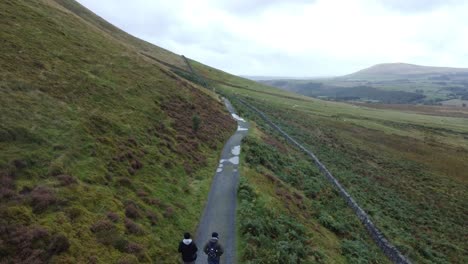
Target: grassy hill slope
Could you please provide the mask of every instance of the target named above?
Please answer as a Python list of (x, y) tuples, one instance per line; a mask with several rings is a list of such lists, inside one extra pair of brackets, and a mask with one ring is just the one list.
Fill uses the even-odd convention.
[[(333, 174), (343, 183), (351, 194), (370, 215), (375, 223), (396, 246), (413, 261), (419, 263), (463, 263), (467, 262), (465, 221), (468, 217), (464, 208), (468, 201), (467, 163), (468, 157), (468, 120), (462, 115), (433, 115), (433, 111), (408, 111), (369, 108), (363, 106), (323, 101), (273, 88), (195, 64), (197, 71), (210, 79), (221, 92), (232, 98), (241, 98), (263, 111), (286, 131), (316, 153)], [(304, 195), (313, 204), (308, 211), (320, 212), (309, 221), (317, 221), (337, 235), (341, 245), (342, 254), (346, 254), (350, 239), (354, 244), (352, 256), (371, 255), (357, 252), (363, 247), (372, 252), (372, 247), (359, 237), (359, 230), (350, 228), (351, 217), (341, 216), (346, 210), (341, 208), (330, 211), (331, 205), (323, 205), (318, 197), (322, 197), (326, 185), (320, 185), (318, 175), (304, 168), (302, 162), (283, 161), (283, 156), (273, 154), (267, 158), (250, 161), (257, 177), (246, 175), (253, 182), (261, 182), (254, 189), (267, 189), (266, 184), (257, 178), (261, 175), (267, 180), (273, 174)], [(242, 115), (255, 120), (266, 135), (269, 130), (268, 126), (241, 104), (237, 103)], [(278, 149), (276, 153), (293, 155), (291, 151), (280, 147), (267, 136), (262, 140)], [(265, 153), (261, 144), (247, 140), (247, 148), (261, 148), (255, 153)], [(275, 164), (288, 164), (285, 173)], [(340, 227), (345, 227), (347, 234), (340, 233)], [(324, 246), (318, 246), (325, 240), (321, 240), (316, 247), (322, 250)], [(271, 202), (271, 208), (282, 203)]]
[(213, 94), (175, 75), (166, 66), (139, 54), (145, 52), (183, 68), (180, 57), (125, 34), (72, 1), (35, 0), (31, 1), (1, 1), (0, 6), (0, 140), (0, 216), (0, 257), (3, 261), (19, 263), (133, 263), (142, 262), (175, 263), (177, 258), (173, 248), (184, 230), (194, 231), (205, 200), (220, 149), (227, 138), (235, 128), (235, 124)]
[[(176, 263), (175, 247), (182, 231), (194, 229), (203, 205), (221, 146), (235, 126), (214, 94), (196, 84), (202, 81), (190, 74), (179, 56), (128, 35), (71, 1), (34, 0), (30, 1), (3, 1), (0, 5), (1, 24), (0, 83), (0, 177), (0, 257), (9, 261), (64, 263), (136, 263), (141, 262)], [(464, 223), (467, 216), (464, 209), (467, 199), (468, 124), (465, 119), (412, 112), (390, 111), (323, 101), (273, 88), (191, 61), (194, 70), (204, 76), (210, 87), (232, 98), (241, 97), (267, 113), (289, 133), (315, 152), (371, 216), (387, 237), (416, 263), (463, 263), (467, 261)], [(300, 260), (304, 263), (386, 263), (384, 256), (375, 246), (351, 211), (303, 154), (291, 147), (259, 118), (234, 100), (241, 114), (254, 122), (251, 133), (244, 143), (242, 153), (242, 179), (239, 191), (239, 258), (246, 263), (269, 260), (284, 262)]]

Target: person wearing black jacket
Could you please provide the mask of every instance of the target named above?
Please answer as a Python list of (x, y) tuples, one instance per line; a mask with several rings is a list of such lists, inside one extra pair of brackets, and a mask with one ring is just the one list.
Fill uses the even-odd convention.
[(186, 232), (185, 234), (184, 232), (184, 238), (179, 244), (178, 252), (181, 253), (182, 259), (184, 263), (185, 264), (194, 264), (196, 259), (197, 259), (197, 253), (198, 249), (194, 241), (192, 241), (190, 233)]
[(225, 252), (218, 240), (219, 236), (217, 232), (213, 232), (212, 234), (212, 238), (206, 243), (204, 247), (204, 251), (208, 258), (208, 264), (219, 264), (221, 255)]

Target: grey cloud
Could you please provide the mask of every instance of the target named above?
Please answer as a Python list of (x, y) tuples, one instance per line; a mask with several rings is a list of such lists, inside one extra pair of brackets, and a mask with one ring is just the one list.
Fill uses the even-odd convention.
[(171, 17), (162, 15), (156, 18), (134, 21), (123, 25), (127, 32), (132, 32), (137, 35), (151, 35), (164, 36), (170, 33), (171, 31), (176, 30), (177, 24), (175, 20), (171, 19)]
[(166, 39), (187, 45), (195, 46), (203, 50), (209, 50), (212, 52), (219, 53), (221, 54), (226, 53), (230, 50), (238, 48), (236, 43), (241, 43), (242, 41), (239, 37), (234, 35), (219, 25), (214, 24), (208, 27), (200, 29), (189, 28), (181, 26), (173, 28), (165, 37)]
[(178, 19), (178, 17), (173, 15), (174, 11), (173, 12), (174, 7), (158, 4), (157, 2), (153, 2), (141, 0), (133, 2), (134, 1), (118, 1), (114, 2), (111, 0), (94, 1), (90, 0), (77, 0), (82, 4), (86, 6), (111, 23), (124, 30), (138, 36), (156, 35), (161, 36), (168, 34), (176, 26), (181, 23)]
[[(132, 34), (176, 53), (182, 54), (214, 67), (236, 74), (248, 75), (311, 76), (337, 75), (350, 73), (374, 64), (399, 60), (412, 63), (454, 66), (463, 66), (466, 61), (466, 54), (461, 47), (465, 47), (464, 43), (468, 43), (463, 25), (466, 21), (457, 9), (460, 3), (467, 3), (468, 0), (368, 0), (384, 6), (384, 13), (394, 19), (415, 14), (419, 17), (430, 17), (430, 13), (422, 13), (442, 8), (446, 9), (445, 14), (454, 15), (455, 19), (436, 24), (438, 28), (433, 28), (433, 22), (430, 29), (412, 32), (410, 38), (401, 40), (402, 45), (409, 43), (422, 46), (424, 52), (412, 55), (407, 53), (377, 54), (372, 53), (353, 56), (353, 44), (343, 43), (342, 47), (330, 44), (330, 49), (318, 46), (317, 50), (305, 49), (298, 55), (294, 46), (285, 41), (275, 46), (268, 43), (276, 43), (282, 32), (278, 30), (278, 35), (273, 37), (250, 29), (250, 25), (272, 20), (262, 20), (262, 16), (255, 16), (261, 13), (269, 19), (276, 19), (277, 14), (284, 14), (285, 21), (280, 21), (289, 28), (296, 28), (301, 25), (294, 24), (294, 19), (287, 21), (288, 16), (292, 18), (298, 14), (297, 10), (313, 2), (319, 6), (325, 2), (310, 0), (235, 0), (209, 0), (197, 2), (200, 8), (195, 14), (185, 9), (194, 6), (183, 0), (162, 1), (146, 0), (78, 0), (110, 22)], [(375, 15), (375, 5), (366, 6), (370, 2), (358, 0), (354, 3), (359, 6), (365, 14)], [(291, 37), (298, 41), (309, 41), (299, 34)], [(399, 39), (398, 29), (388, 36)], [(334, 49), (339, 48), (342, 55), (335, 55)], [(257, 34), (262, 41), (252, 38), (252, 34)], [(343, 16), (343, 22), (352, 17)], [(386, 44), (380, 41), (376, 46)], [(316, 42), (322, 41), (318, 35)], [(260, 24), (265, 27), (271, 24)], [(334, 12), (333, 6), (329, 12)], [(368, 39), (363, 38), (363, 43)]]
[[(240, 75), (261, 75), (278, 76), (301, 77), (308, 77), (329, 76), (332, 74), (337, 76), (347, 74), (357, 70), (356, 65), (352, 66), (344, 64), (339, 58), (332, 58), (319, 54), (305, 54), (299, 55), (289, 54), (278, 51), (267, 51), (263, 52), (259, 51), (255, 51), (230, 54), (227, 55), (226, 60), (214, 61), (210, 61), (216, 66), (229, 72)], [(225, 63), (235, 57), (235, 63)], [(367, 67), (369, 64), (361, 64)]]

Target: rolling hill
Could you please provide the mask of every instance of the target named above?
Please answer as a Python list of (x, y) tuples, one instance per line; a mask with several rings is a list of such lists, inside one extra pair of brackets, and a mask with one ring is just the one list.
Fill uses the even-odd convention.
[(421, 75), (442, 75), (446, 74), (451, 75), (464, 74), (468, 74), (468, 68), (460, 68), (440, 67), (422, 66), (413, 64), (403, 63), (385, 63), (381, 64), (378, 64), (362, 70), (356, 72), (342, 77), (348, 79), (361, 79), (384, 78), (408, 78), (417, 77)]
[(449, 105), (462, 107), (468, 105), (468, 69), (464, 68), (433, 67), (402, 63), (386, 63), (376, 65), (345, 76), (310, 80), (261, 80), (260, 82), (293, 92), (329, 100), (391, 104), (404, 104)]

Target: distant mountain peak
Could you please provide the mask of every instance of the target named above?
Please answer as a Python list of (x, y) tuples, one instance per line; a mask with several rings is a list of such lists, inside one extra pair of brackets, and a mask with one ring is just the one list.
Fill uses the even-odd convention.
[(371, 77), (394, 76), (406, 76), (410, 75), (433, 74), (440, 74), (457, 73), (461, 72), (465, 73), (468, 72), (468, 68), (441, 67), (425, 66), (418, 65), (406, 63), (399, 62), (397, 63), (387, 63), (377, 64), (368, 68), (361, 70), (344, 77), (351, 78)]

